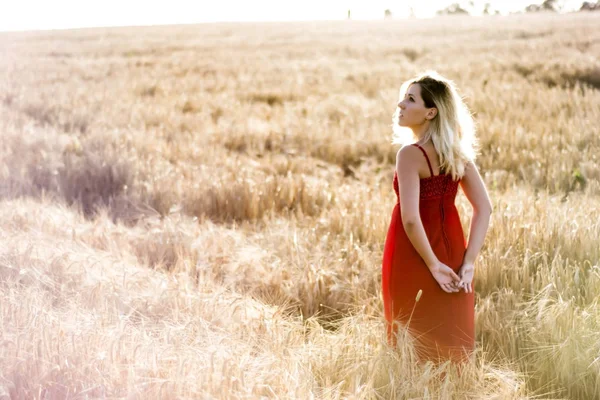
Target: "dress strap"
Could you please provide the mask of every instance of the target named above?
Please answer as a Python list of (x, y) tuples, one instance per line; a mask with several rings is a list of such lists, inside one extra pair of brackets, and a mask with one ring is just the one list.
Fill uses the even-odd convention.
[(415, 146), (419, 148), (425, 157), (426, 160), (428, 165), (431, 176), (435, 176), (434, 175), (430, 161), (428, 156), (424, 149), (418, 144), (416, 143), (414, 143)]

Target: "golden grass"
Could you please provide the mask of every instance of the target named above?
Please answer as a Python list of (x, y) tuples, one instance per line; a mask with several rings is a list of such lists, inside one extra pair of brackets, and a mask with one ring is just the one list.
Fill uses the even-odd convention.
[[(600, 35), (594, 14), (461, 18), (409, 21), (267, 24), (229, 24), (0, 34), (0, 241), (0, 398), (130, 397), (135, 398), (498, 398), (600, 398), (600, 251), (599, 86)], [(385, 344), (380, 288), (381, 252), (395, 198), (391, 186), (395, 148), (390, 145), (390, 126), (399, 84), (416, 72), (432, 67), (456, 81), (476, 116), (481, 146), (479, 163), (496, 209), (487, 241), (477, 266), (477, 353), (460, 374), (449, 365), (416, 364), (408, 337), (394, 351)], [(457, 202), (467, 227), (469, 206), (462, 195)]]

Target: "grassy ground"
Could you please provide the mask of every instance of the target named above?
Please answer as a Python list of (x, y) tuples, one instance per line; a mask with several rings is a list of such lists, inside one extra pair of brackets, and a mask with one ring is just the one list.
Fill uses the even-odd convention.
[[(600, 235), (600, 34), (597, 15), (583, 14), (365, 22), (356, 21), (278, 24), (226, 24), (0, 34), (0, 398), (257, 398), (544, 398), (600, 399), (600, 248), (597, 239)], [(455, 80), (476, 116), (481, 147), (478, 162), (494, 203), (493, 222), (476, 270), (477, 355), (459, 375), (451, 366), (416, 365), (408, 338), (395, 351), (385, 345), (379, 282), (382, 247), (395, 199), (391, 183), (396, 148), (392, 145), (390, 124), (401, 82), (424, 69), (434, 69)], [(470, 212), (462, 195), (457, 200), (466, 226)]]

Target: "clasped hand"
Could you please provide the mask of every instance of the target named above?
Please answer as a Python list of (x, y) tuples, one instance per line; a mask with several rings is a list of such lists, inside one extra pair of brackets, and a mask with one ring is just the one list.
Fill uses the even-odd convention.
[(459, 292), (462, 288), (467, 293), (472, 293), (472, 282), (474, 274), (474, 265), (470, 263), (463, 264), (457, 274), (448, 266), (438, 261), (434, 266), (430, 267), (430, 271), (435, 279), (443, 290), (448, 293), (454, 293)]

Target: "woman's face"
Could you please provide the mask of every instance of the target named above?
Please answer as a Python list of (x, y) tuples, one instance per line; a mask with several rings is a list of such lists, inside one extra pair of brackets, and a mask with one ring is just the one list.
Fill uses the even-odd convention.
[(405, 127), (414, 127), (422, 125), (426, 123), (431, 115), (432, 108), (428, 108), (425, 106), (424, 101), (421, 96), (421, 89), (420, 85), (415, 83), (410, 85), (403, 99), (400, 99), (398, 106), (399, 110), (398, 117), (398, 125)]

